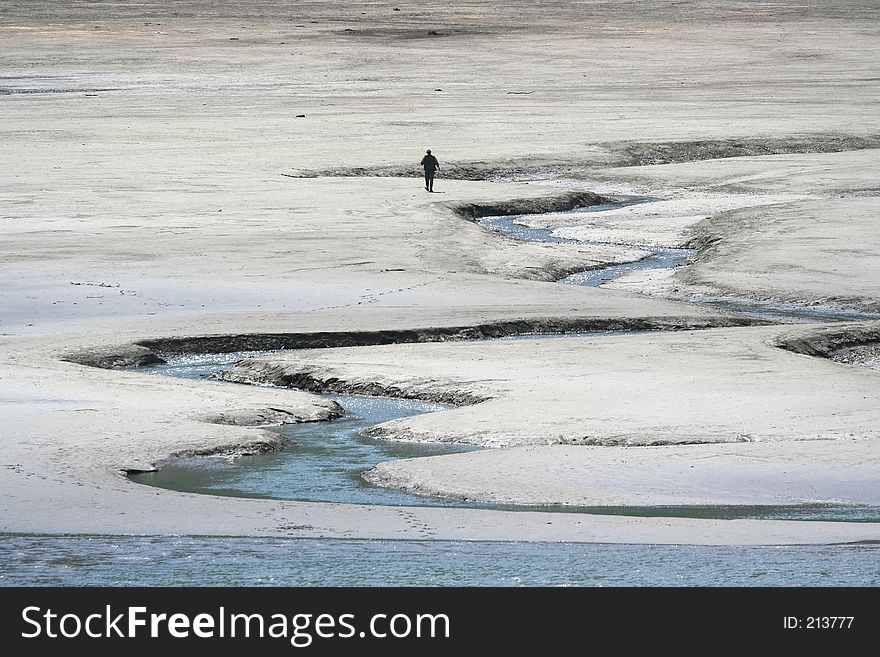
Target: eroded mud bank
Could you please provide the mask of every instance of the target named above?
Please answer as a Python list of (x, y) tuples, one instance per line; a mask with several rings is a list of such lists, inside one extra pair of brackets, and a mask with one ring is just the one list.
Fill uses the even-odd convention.
[(758, 320), (719, 316), (700, 319), (689, 317), (671, 317), (632, 319), (599, 318), (595, 317), (567, 318), (524, 319), (469, 325), (411, 329), (392, 329), (376, 331), (338, 331), (291, 333), (261, 333), (160, 338), (141, 341), (137, 343), (82, 350), (68, 354), (62, 359), (83, 365), (109, 369), (147, 365), (164, 362), (164, 357), (192, 354), (227, 353), (243, 351), (266, 351), (296, 349), (308, 349), (454, 341), (470, 341), (536, 333), (553, 333), (660, 330), (690, 330), (706, 328), (734, 326), (747, 326), (764, 323)]
[[(439, 177), (453, 180), (537, 180), (590, 177), (598, 167), (621, 168), (650, 165), (694, 162), (717, 159), (786, 154), (833, 153), (880, 148), (880, 135), (857, 135), (841, 133), (815, 133), (776, 137), (681, 140), (671, 141), (622, 141), (597, 144), (586, 159), (566, 158), (565, 162), (553, 157), (540, 155), (490, 161), (456, 161), (444, 163)], [(332, 177), (410, 177), (419, 175), (419, 167), (415, 164), (391, 164), (360, 167), (335, 167), (319, 169), (295, 169), (283, 175), (301, 178)]]

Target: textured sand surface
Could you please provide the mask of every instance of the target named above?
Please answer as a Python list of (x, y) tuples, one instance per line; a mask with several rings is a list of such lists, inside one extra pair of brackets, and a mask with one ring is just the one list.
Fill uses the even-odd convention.
[[(877, 524), (728, 521), (389, 508), (218, 498), (155, 490), (132, 483), (121, 473), (182, 453), (266, 449), (275, 439), (262, 428), (210, 423), (207, 419), (254, 423), (315, 418), (334, 410), (306, 393), (162, 380), (64, 362), (71, 353), (133, 354), (132, 343), (148, 339), (230, 334), (379, 330), (470, 325), (523, 319), (570, 318), (691, 325), (722, 320), (705, 308), (638, 294), (719, 293), (827, 303), (870, 310), (877, 308), (877, 43), (880, 8), (868, 0), (767, 5), (737, 0), (552, 3), (455, 1), (427, 7), (368, 2), (193, 2), (85, 3), (5, 2), (0, 17), (0, 131), (5, 148), (0, 170), (0, 530), (9, 532), (150, 533), (725, 543), (823, 542), (880, 538)], [(584, 350), (492, 343), (481, 365), (478, 345), (366, 348), (332, 364), (367, 380), (386, 375), (410, 380), (457, 353), (470, 354), (467, 368), (439, 373), (449, 385), (491, 392), (506, 411), (482, 417), (484, 435), (511, 436), (528, 431), (537, 444), (567, 436), (650, 436), (649, 419), (674, 435), (676, 425), (707, 436), (764, 435), (778, 442), (673, 447), (656, 461), (656, 471), (631, 470), (631, 499), (666, 477), (660, 493), (687, 499), (736, 499), (781, 460), (783, 433), (835, 441), (784, 441), (800, 472), (790, 498), (802, 499), (817, 457), (872, 475), (877, 372), (777, 352), (764, 329), (744, 328), (637, 339), (633, 348), (666, 362), (664, 389), (649, 389), (642, 413), (583, 417), (595, 397), (570, 382), (606, 376), (618, 402), (634, 372), (630, 346), (604, 353), (601, 373)], [(570, 189), (645, 194), (671, 199), (666, 212), (603, 226), (597, 240), (659, 245), (693, 239), (703, 249), (696, 265), (664, 279), (623, 279), (615, 289), (583, 289), (551, 282), (569, 271), (638, 257), (633, 247), (525, 245), (487, 232), (453, 211), (457, 205), (557, 197)], [(516, 474), (573, 466), (552, 491), (555, 501), (582, 499), (597, 447), (523, 447), (444, 462), (448, 477), (413, 471), (414, 482), (520, 499), (534, 495), (533, 483), (482, 479), (488, 462)], [(679, 455), (738, 465), (704, 495), (675, 484)], [(442, 440), (473, 432), (474, 406), (411, 421)], [(417, 162), (429, 146), (442, 162), (435, 195), (423, 192)], [(830, 470), (815, 495), (856, 499), (852, 486)], [(614, 446), (595, 461), (617, 482), (616, 455), (648, 451)], [(566, 388), (551, 414), (532, 395)], [(737, 199), (735, 207), (704, 203), (707, 194)], [(318, 368), (344, 350), (333, 350), (308, 361)], [(766, 483), (768, 500), (789, 496)], [(519, 385), (516, 413), (505, 399)]]

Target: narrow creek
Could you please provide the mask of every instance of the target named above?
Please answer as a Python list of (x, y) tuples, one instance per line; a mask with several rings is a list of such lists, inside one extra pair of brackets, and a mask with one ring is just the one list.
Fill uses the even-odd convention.
[[(362, 437), (361, 432), (371, 426), (393, 419), (448, 409), (449, 405), (421, 401), (350, 395), (327, 394), (322, 396), (337, 402), (345, 409), (344, 417), (328, 422), (305, 423), (275, 428), (276, 432), (290, 439), (289, 447), (281, 451), (233, 459), (201, 457), (177, 460), (154, 472), (139, 473), (130, 477), (139, 482), (182, 491), (249, 497), (370, 504), (467, 506), (463, 501), (426, 498), (370, 485), (359, 474), (382, 461), (469, 451), (476, 447), (446, 443), (410, 443), (374, 440)], [(226, 369), (242, 358), (265, 354), (266, 352), (239, 353), (190, 356), (171, 360), (168, 364), (150, 366), (150, 373), (194, 379), (208, 378), (212, 373)]]
[[(641, 271), (678, 268), (689, 265), (697, 253), (695, 249), (660, 247), (638, 244), (577, 240), (561, 236), (556, 233), (571, 226), (576, 226), (586, 217), (593, 214), (635, 205), (646, 205), (662, 199), (650, 197), (635, 197), (612, 203), (600, 204), (562, 213), (571, 216), (571, 223), (561, 223), (552, 229), (528, 226), (520, 222), (524, 215), (512, 215), (478, 218), (478, 223), (488, 229), (517, 240), (553, 244), (589, 244), (599, 246), (649, 251), (650, 255), (641, 260), (577, 272), (560, 279), (559, 283), (592, 287), (599, 287), (630, 273)], [(711, 296), (676, 296), (671, 299), (713, 307), (720, 311), (748, 317), (784, 323), (831, 322), (880, 319), (880, 314), (848, 310), (818, 305), (811, 305), (735, 297)]]
[[(652, 251), (651, 255), (638, 261), (619, 264), (573, 273), (558, 281), (558, 283), (596, 287), (630, 272), (654, 269), (667, 269), (687, 265), (696, 252), (692, 249), (674, 248), (642, 247), (638, 245), (612, 244), (601, 242), (589, 242), (601, 246), (615, 246), (625, 248), (641, 248)], [(584, 242), (556, 235), (555, 230), (525, 226), (517, 222), (518, 215), (481, 218), (478, 223), (489, 229), (515, 239), (534, 242), (557, 244), (583, 244)], [(633, 200), (616, 204), (603, 204), (568, 213), (574, 218), (582, 215), (635, 204)], [(640, 199), (639, 202), (646, 203), (652, 199)]]
[[(761, 506), (705, 506), (625, 507), (519, 506), (486, 504), (465, 500), (420, 496), (370, 485), (360, 474), (382, 461), (470, 451), (479, 448), (458, 444), (399, 443), (366, 438), (361, 433), (370, 426), (393, 419), (451, 408), (443, 404), (399, 399), (328, 394), (324, 397), (338, 402), (346, 411), (345, 417), (333, 421), (285, 426), (274, 430), (291, 440), (289, 447), (274, 453), (230, 459), (207, 457), (177, 460), (154, 472), (130, 475), (136, 482), (182, 491), (246, 497), (368, 504), (473, 507), (518, 510), (601, 513), (619, 515), (850, 521), (857, 522), (880, 522), (880, 508), (833, 505)], [(866, 318), (863, 314), (818, 308), (730, 299), (705, 301), (731, 312), (780, 321), (815, 322)], [(639, 261), (572, 274), (560, 283), (597, 286), (632, 271), (685, 266), (695, 253), (688, 249), (651, 249), (654, 254)], [(239, 360), (272, 352), (242, 352), (178, 357), (165, 364), (137, 369), (155, 374), (191, 378), (206, 378), (215, 372), (227, 369)], [(517, 223), (518, 216), (480, 218), (481, 225), (517, 239), (550, 243), (574, 242), (543, 228), (533, 228)], [(570, 212), (574, 224), (582, 214), (656, 200), (643, 198), (596, 206)], [(539, 339), (622, 334), (626, 331), (508, 336), (502, 339)]]
[[(822, 520), (828, 521), (880, 522), (880, 507), (819, 504), (777, 506), (753, 506), (741, 505), (620, 507), (504, 505), (449, 498), (422, 496), (371, 485), (361, 477), (361, 473), (379, 463), (400, 458), (413, 458), (478, 450), (475, 446), (459, 444), (393, 442), (364, 437), (361, 433), (369, 427), (388, 420), (447, 409), (452, 406), (431, 402), (355, 395), (323, 394), (322, 397), (336, 401), (345, 409), (346, 415), (333, 421), (289, 425), (272, 429), (291, 440), (289, 446), (277, 452), (237, 458), (203, 457), (180, 459), (165, 465), (155, 472), (144, 472), (130, 475), (132, 481), (178, 491), (240, 497), (365, 504), (483, 508), (500, 510), (581, 513), (651, 517), (677, 517), (733, 519)], [(245, 358), (280, 352), (242, 352), (188, 356), (170, 359), (168, 363), (135, 369), (157, 375), (194, 379), (205, 379)], [(575, 334), (513, 335), (501, 340), (564, 339)], [(620, 335), (626, 332), (614, 331), (587, 335)], [(241, 385), (218, 381), (216, 385)]]

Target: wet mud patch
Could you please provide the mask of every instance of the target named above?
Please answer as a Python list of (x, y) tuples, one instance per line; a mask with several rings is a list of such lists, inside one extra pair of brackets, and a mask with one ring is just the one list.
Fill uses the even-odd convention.
[[(870, 359), (872, 353), (880, 351), (880, 321), (856, 324), (816, 327), (801, 332), (780, 337), (773, 341), (774, 346), (802, 355), (827, 358), (840, 362), (848, 362), (842, 359)], [(854, 354), (849, 356), (844, 354)]]
[[(381, 384), (373, 381), (349, 381), (331, 376), (324, 376), (309, 368), (280, 364), (271, 361), (271, 360), (244, 360), (228, 370), (215, 373), (211, 378), (222, 381), (243, 384), (266, 385), (300, 390), (322, 394), (328, 393), (425, 401), (456, 406), (471, 405), (490, 400), (490, 396), (467, 390), (458, 385), (452, 384), (446, 385), (433, 381), (418, 385), (405, 387)], [(365, 435), (378, 438), (379, 433), (368, 431)]]
[(877, 342), (849, 347), (835, 351), (828, 357), (834, 362), (880, 370), (880, 341)]
[(813, 135), (799, 135), (775, 138), (751, 138), (658, 142), (640, 142), (603, 144), (610, 150), (616, 152), (621, 161), (616, 166), (637, 166), (681, 163), (717, 159), (787, 154), (831, 153), (880, 148), (880, 135), (861, 136), (842, 134), (821, 133)]
[(486, 217), (547, 213), (552, 212), (561, 212), (610, 203), (613, 200), (591, 192), (570, 192), (565, 194), (544, 197), (515, 199), (490, 203), (467, 203), (452, 205), (451, 209), (458, 215), (469, 220), (475, 220)]
[(163, 363), (168, 357), (198, 354), (216, 354), (249, 351), (273, 351), (291, 349), (307, 349), (455, 341), (470, 341), (533, 334), (555, 334), (618, 331), (685, 330), (764, 324), (757, 320), (720, 316), (706, 318), (678, 317), (623, 319), (587, 317), (528, 319), (510, 320), (471, 325), (364, 331), (336, 331), (280, 333), (232, 334), (149, 339), (130, 344), (88, 349), (67, 354), (61, 360), (82, 365), (108, 369)]
[[(709, 160), (773, 155), (845, 152), (880, 148), (880, 134), (862, 136), (839, 133), (818, 133), (776, 137), (768, 137), (641, 142), (607, 142), (593, 145), (589, 157), (559, 159), (542, 154), (492, 161), (443, 162), (442, 178), (453, 180), (486, 181), (546, 180), (565, 178), (581, 178), (589, 175), (599, 168), (630, 167), (663, 164), (673, 164)], [(417, 177), (421, 175), (421, 168), (414, 163), (381, 165), (366, 167), (337, 167), (318, 169), (299, 169), (282, 174), (294, 178), (333, 177)]]

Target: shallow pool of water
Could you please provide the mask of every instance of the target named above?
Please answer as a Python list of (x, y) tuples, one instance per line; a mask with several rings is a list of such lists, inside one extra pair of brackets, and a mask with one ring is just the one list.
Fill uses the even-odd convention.
[(0, 586), (475, 586), (880, 586), (880, 544), (739, 547), (490, 542), (180, 537), (30, 536), (0, 535)]
[(183, 491), (249, 497), (370, 504), (399, 505), (466, 506), (462, 501), (418, 496), (372, 485), (363, 480), (360, 473), (383, 461), (471, 451), (476, 447), (458, 444), (436, 443), (409, 443), (377, 440), (363, 437), (360, 432), (371, 426), (391, 419), (451, 408), (437, 403), (344, 395), (322, 395), (339, 403), (345, 408), (346, 416), (334, 421), (288, 425), (275, 430), (290, 439), (290, 446), (281, 451), (236, 459), (200, 458), (177, 460), (155, 472), (133, 475), (132, 479), (138, 482)]
[[(469, 445), (442, 443), (411, 443), (377, 440), (361, 436), (364, 429), (389, 420), (453, 408), (449, 405), (422, 401), (346, 395), (321, 395), (336, 402), (345, 409), (345, 416), (333, 421), (288, 425), (273, 429), (290, 440), (290, 446), (277, 452), (233, 459), (206, 457), (177, 460), (162, 467), (159, 471), (134, 474), (130, 478), (140, 483), (181, 491), (247, 497), (368, 504), (403, 505), (465, 506), (461, 501), (418, 496), (372, 485), (362, 479), (361, 473), (382, 461), (471, 451), (478, 448)], [(215, 372), (227, 369), (240, 360), (265, 354), (270, 352), (237, 352), (224, 354), (193, 355), (173, 358), (167, 363), (139, 369), (155, 374), (193, 379), (206, 378)]]

